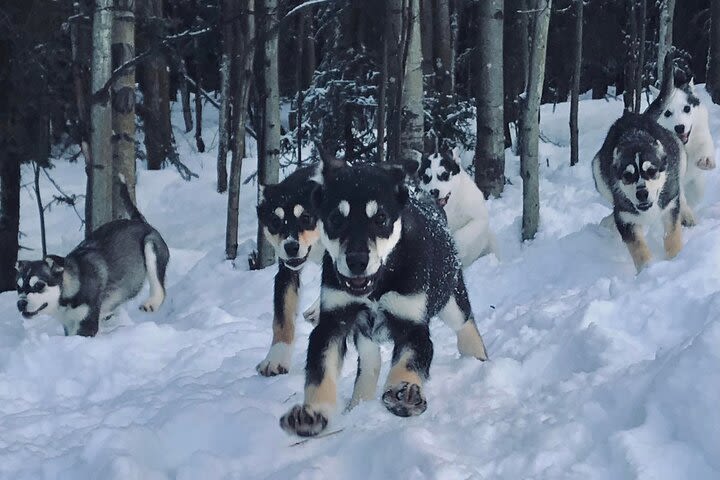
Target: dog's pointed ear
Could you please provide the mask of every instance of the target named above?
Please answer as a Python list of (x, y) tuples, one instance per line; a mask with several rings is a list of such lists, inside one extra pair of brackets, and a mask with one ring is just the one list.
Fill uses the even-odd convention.
[(316, 143), (315, 146), (321, 159), (322, 167), (322, 175), (325, 176), (333, 171), (343, 167), (347, 166), (346, 161), (337, 157), (335, 153), (332, 153), (319, 143)]
[(660, 92), (660, 90), (654, 86), (653, 85), (649, 85), (649, 89), (653, 97), (653, 98), (657, 98)]
[(395, 185), (395, 191), (399, 203), (403, 206), (406, 204), (409, 198), (409, 193), (406, 185), (406, 181), (409, 176), (406, 169), (406, 166), (402, 165), (384, 163), (379, 166), (384, 170), (389, 173), (391, 178)]
[(64, 271), (65, 259), (57, 255), (48, 255), (43, 259), (48, 266), (53, 274), (59, 274)]
[(18, 273), (22, 271), (27, 265), (28, 261), (24, 260), (17, 260), (15, 264), (15, 269)]

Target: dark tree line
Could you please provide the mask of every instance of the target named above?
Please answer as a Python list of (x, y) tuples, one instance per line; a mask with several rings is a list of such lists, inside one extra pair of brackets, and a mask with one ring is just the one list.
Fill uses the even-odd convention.
[[(5, 0), (0, 6), (0, 290), (12, 288), (18, 247), (20, 174), (22, 164), (34, 162), (38, 182), (54, 157), (84, 162), (87, 179), (85, 227), (88, 231), (121, 214), (113, 187), (115, 175), (122, 172), (133, 190), (136, 165), (149, 169), (176, 168), (186, 180), (194, 175), (177, 153), (170, 113), (174, 102), (182, 113), (180, 129), (193, 134), (198, 152), (208, 149), (210, 132), (203, 131), (203, 110), (218, 109), (220, 121), (217, 148), (217, 191), (228, 195), (226, 257), (237, 256), (237, 219), (239, 210), (255, 206), (239, 204), (239, 190), (278, 181), (280, 169), (318, 159), (316, 145), (349, 159), (408, 163), (427, 153), (457, 145), (474, 151), (474, 177), (486, 195), (501, 196), (504, 185), (504, 149), (511, 146), (521, 157), (525, 194), (523, 238), (532, 238), (538, 222), (537, 109), (540, 103), (572, 100), (570, 163), (582, 163), (577, 147), (577, 97), (588, 90), (595, 99), (613, 93), (624, 96), (628, 109), (638, 109), (641, 90), (658, 81), (657, 59), (673, 46), (683, 68), (706, 85), (715, 102), (720, 102), (720, 6), (709, 0), (351, 0), (318, 1), (286, 0)], [(258, 172), (243, 167), (248, 137), (258, 142)], [(273, 261), (272, 252), (258, 234), (258, 249), (251, 266), (264, 267)], [(283, 128), (279, 114), (280, 102), (290, 104), (288, 128)], [(60, 195), (60, 201), (73, 207), (78, 198)]]

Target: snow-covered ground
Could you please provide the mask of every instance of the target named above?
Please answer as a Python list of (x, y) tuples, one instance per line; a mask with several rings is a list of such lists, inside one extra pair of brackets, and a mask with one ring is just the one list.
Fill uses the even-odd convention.
[[(367, 402), (330, 423), (332, 435), (300, 443), (279, 430), (278, 419), (292, 404), (302, 401), (304, 356), (310, 327), (300, 320), (291, 374), (272, 378), (258, 377), (254, 367), (264, 357), (271, 338), (271, 297), (274, 269), (247, 271), (246, 255), (253, 247), (256, 225), (253, 187), (242, 186), (239, 256), (235, 266), (223, 258), (226, 197), (214, 192), (215, 150), (198, 155), (190, 138), (176, 131), (183, 160), (201, 177), (186, 183), (172, 170), (139, 173), (138, 203), (145, 215), (163, 234), (171, 248), (168, 301), (156, 315), (137, 310), (142, 297), (130, 302), (97, 338), (63, 337), (59, 324), (45, 316), (24, 322), (16, 310), (14, 293), (0, 294), (0, 477), (10, 479), (367, 479), (720, 479), (720, 194), (718, 169), (709, 173), (707, 197), (697, 212), (700, 225), (684, 232), (686, 246), (674, 261), (663, 260), (659, 231), (650, 236), (657, 260), (638, 276), (618, 235), (597, 225), (608, 211), (593, 187), (589, 163), (612, 121), (622, 113), (621, 101), (587, 100), (580, 105), (581, 165), (569, 168), (568, 105), (543, 106), (541, 158), (541, 229), (535, 241), (520, 243), (521, 189), (517, 158), (508, 153), (507, 174), (512, 182), (502, 199), (489, 201), (491, 220), (502, 247), (501, 261), (484, 257), (467, 270), (471, 299), (492, 360), (486, 363), (458, 357), (453, 334), (442, 324), (433, 325), (435, 356), (426, 390), (429, 408), (420, 418), (395, 418), (377, 401)], [(49, 251), (65, 255), (81, 238), (80, 222), (70, 207), (56, 206), (47, 215)], [(32, 192), (23, 190), (22, 229), (23, 258), (38, 257), (39, 229)], [(68, 193), (84, 193), (83, 167), (58, 161), (51, 174)], [(302, 309), (318, 294), (319, 269), (311, 265), (303, 274)], [(350, 398), (356, 356), (351, 347), (340, 382), (341, 403)], [(720, 138), (720, 111), (699, 88), (710, 109), (713, 133)], [(204, 128), (206, 144), (214, 146), (212, 117)], [(49, 199), (54, 189), (44, 181), (44, 198)], [(255, 170), (248, 160), (243, 176)], [(24, 169), (24, 181), (31, 181), (31, 171)]]

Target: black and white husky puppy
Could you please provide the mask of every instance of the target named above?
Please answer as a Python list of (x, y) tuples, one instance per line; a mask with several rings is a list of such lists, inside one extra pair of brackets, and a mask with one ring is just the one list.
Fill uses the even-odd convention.
[[(694, 207), (701, 201), (704, 195), (705, 185), (704, 172), (716, 168), (715, 148), (709, 125), (709, 116), (707, 108), (702, 104), (696, 94), (693, 79), (674, 87), (665, 109), (659, 117), (658, 123), (667, 129), (675, 133), (684, 145), (687, 156), (687, 170), (682, 180), (684, 190), (689, 206)], [(659, 90), (651, 86), (650, 88), (656, 98), (660, 95)], [(685, 222), (692, 224), (691, 218)]]
[(320, 316), (318, 324), (310, 335), (307, 358), (304, 404), (295, 406), (280, 419), (280, 426), (288, 432), (303, 436), (315, 436), (325, 429), (337, 403), (337, 380), (346, 350), (346, 338), (352, 337), (358, 352), (358, 370), (350, 407), (361, 401), (374, 398), (381, 360), (377, 341), (388, 339), (394, 343), (391, 367), (381, 399), (388, 410), (398, 416), (420, 415), (427, 407), (422, 385), (428, 377), (433, 350), (429, 329), (430, 318), (437, 315), (457, 333), (459, 353), (485, 360), (487, 356), (483, 340), (476, 327), (453, 241), (440, 212), (435, 206), (410, 197), (405, 185), (405, 174), (402, 168), (371, 165), (348, 166), (342, 161), (324, 160), (322, 183), (313, 193), (313, 206), (320, 220), (320, 235), (326, 251), (323, 261)]
[(121, 197), (131, 218), (111, 221), (97, 229), (65, 257), (50, 255), (39, 261), (19, 261), (17, 267), (17, 291), (19, 295), (17, 306), (23, 317), (28, 319), (40, 314), (53, 315), (61, 321), (66, 335), (94, 336), (98, 332), (99, 320), (111, 316), (119, 305), (136, 296), (142, 288), (146, 277), (149, 282), (150, 296), (139, 308), (144, 311), (153, 312), (159, 309), (165, 298), (165, 275), (169, 257), (168, 247), (158, 231), (148, 224), (131, 200), (125, 181), (121, 176)]
[(602, 146), (592, 161), (592, 169), (596, 187), (599, 193), (613, 205), (612, 217), (618, 230), (632, 257), (638, 272), (649, 262), (651, 255), (644, 237), (644, 226), (662, 219), (665, 231), (664, 246), (668, 258), (674, 258), (682, 247), (681, 220), (682, 209), (686, 208), (683, 194), (682, 181), (687, 162), (684, 149), (677, 136), (657, 123), (657, 113), (665, 110), (669, 100), (669, 93), (672, 87), (672, 64), (666, 60), (666, 78), (670, 77), (663, 87), (663, 91), (643, 115), (627, 112), (612, 125)]
[[(258, 219), (262, 226), (265, 236), (273, 246), (278, 260), (278, 272), (275, 277), (274, 292), (273, 336), (271, 346), (265, 358), (256, 368), (261, 375), (270, 376), (287, 373), (289, 369), (294, 339), (301, 270), (308, 260), (320, 263), (324, 249), (319, 241), (319, 232), (317, 218), (312, 212), (310, 202), (311, 193), (320, 181), (318, 165), (299, 168), (277, 185), (261, 186), (259, 202), (257, 208)], [(319, 310), (319, 305), (312, 305), (304, 315), (312, 322)]]
[(445, 151), (423, 157), (418, 175), (420, 187), (431, 195), (440, 207), (444, 209), (447, 218), (448, 226), (454, 238), (460, 259), (465, 268), (478, 258), (489, 253), (496, 253), (495, 237), (489, 227), (489, 216), (484, 195), (467, 172), (462, 168), (458, 148), (451, 151)]

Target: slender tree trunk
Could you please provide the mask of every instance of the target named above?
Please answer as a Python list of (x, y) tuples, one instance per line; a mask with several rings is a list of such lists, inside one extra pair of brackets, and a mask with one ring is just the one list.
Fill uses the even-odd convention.
[(706, 88), (710, 94), (713, 102), (720, 105), (720, 2), (716, 0), (712, 0), (710, 8), (711, 14), (711, 25), (710, 29), (709, 50), (707, 66), (707, 75)]
[(218, 123), (219, 133), (217, 168), (217, 192), (222, 193), (227, 190), (227, 156), (229, 149), (230, 131), (230, 110), (233, 102), (232, 93), (235, 89), (231, 87), (233, 56), (235, 46), (235, 32), (233, 27), (236, 23), (231, 20), (237, 15), (234, 5), (236, 0), (222, 0), (220, 20), (222, 36), (222, 53), (220, 61), (220, 106)]
[[(93, 231), (112, 219), (112, 164), (113, 152), (111, 139), (112, 135), (112, 109), (108, 98), (96, 99), (91, 107), (91, 149), (92, 163), (88, 178), (91, 201), (90, 215), (86, 220), (89, 224), (89, 231)], [(93, 16), (93, 48), (91, 90), (96, 93), (101, 90), (110, 78), (112, 69), (111, 47), (113, 16), (113, 0), (96, 0), (95, 8)]]
[(420, 8), (420, 0), (409, 0), (408, 11), (408, 50), (405, 76), (403, 87), (402, 107), (403, 115), (403, 126), (401, 130), (401, 144), (400, 159), (403, 164), (414, 161), (419, 166), (421, 161), (423, 149), (424, 115), (423, 110), (423, 89)]
[(421, 26), (422, 54), (423, 60), (422, 64), (423, 70), (423, 75), (429, 76), (433, 74), (434, 70), (434, 52), (433, 48), (434, 38), (434, 30), (435, 18), (432, 0), (421, 0)]
[[(529, 56), (529, 49), (528, 13), (523, 13), (529, 11), (528, 0), (505, 0), (505, 18), (503, 36), (504, 64), (503, 74), (504, 94), (504, 121), (506, 125), (506, 140), (505, 144), (508, 148), (512, 145), (509, 124), (515, 123), (517, 127), (520, 116), (519, 109), (520, 94), (525, 91), (528, 74)], [(517, 128), (518, 135), (516, 147), (519, 143), (519, 128)]]
[(386, 139), (386, 118), (388, 68), (388, 42), (387, 33), (385, 30), (383, 34), (381, 52), (381, 62), (379, 80), (378, 94), (377, 129), (377, 161), (381, 162), (387, 160), (386, 155), (385, 143)]
[(474, 160), (475, 166), (475, 182), (484, 194), (499, 197), (502, 193), (504, 186), (504, 121), (503, 110), (504, 102), (503, 79), (503, 32), (504, 4), (503, 0), (487, 0), (479, 3), (476, 51), (476, 88), (477, 112), (476, 116), (477, 126), (476, 147)]
[(385, 117), (386, 159), (391, 162), (396, 162), (399, 156), (400, 123), (401, 113), (401, 96), (404, 71), (402, 67), (403, 59), (403, 28), (404, 0), (387, 0), (386, 5), (386, 14), (384, 35), (387, 52), (387, 78), (385, 95), (387, 100), (387, 108)]
[(303, 82), (304, 88), (308, 88), (312, 84), (313, 78), (317, 64), (316, 50), (315, 37), (314, 38), (315, 33), (313, 25), (313, 20), (312, 10), (302, 13), (307, 17), (305, 33), (305, 44), (303, 48), (303, 58), (304, 63), (303, 76), (304, 80)]
[(661, 0), (660, 10), (659, 31), (658, 47), (657, 70), (658, 85), (663, 85), (663, 63), (666, 55), (672, 46), (673, 42), (673, 31), (675, 0)]
[(627, 0), (628, 4), (627, 10), (628, 12), (628, 35), (626, 36), (628, 43), (628, 51), (626, 59), (626, 63), (624, 73), (624, 85), (625, 89), (623, 97), (624, 97), (625, 110), (630, 111), (634, 111), (635, 107), (634, 88), (635, 75), (637, 70), (638, 52), (638, 32), (637, 17), (636, 0)]
[[(124, 175), (131, 198), (135, 199), (135, 162), (136, 158), (135, 149), (135, 68), (127, 68), (112, 86), (113, 165), (112, 166), (113, 176), (120, 174)], [(135, 58), (135, 29), (134, 0), (117, 0), (114, 15), (112, 52), (114, 69)], [(121, 197), (119, 183), (112, 178), (112, 215), (114, 220), (123, 217), (126, 212)]]
[[(0, 292), (16, 289), (15, 278), (15, 264), (17, 260), (18, 248), (20, 205), (20, 164), (19, 157), (13, 153), (9, 140), (8, 129), (3, 128), (4, 134), (0, 140)], [(5, 128), (8, 122), (0, 118), (0, 125)]]
[(202, 65), (198, 58), (200, 49), (199, 42), (195, 38), (194, 43), (195, 56), (194, 60), (195, 80), (195, 92), (194, 96), (195, 110), (195, 133), (196, 145), (198, 152), (203, 153), (205, 150), (205, 145), (202, 136), (203, 108), (202, 93)]
[(177, 58), (178, 80), (178, 89), (179, 87), (183, 112), (183, 116), (185, 127), (185, 132), (187, 133), (193, 130), (193, 124), (192, 111), (190, 105), (190, 94), (187, 82), (187, 71), (185, 59), (181, 57)]
[(245, 146), (246, 130), (245, 125), (247, 108), (251, 84), (253, 76), (253, 62), (256, 39), (255, 14), (256, 5), (254, 0), (241, 0), (240, 4), (243, 8), (241, 15), (234, 24), (237, 26), (236, 49), (237, 54), (234, 59), (237, 64), (236, 72), (235, 97), (233, 121), (233, 137), (232, 156), (229, 182), (226, 239), (226, 258), (235, 259), (237, 255), (238, 235), (239, 200), (243, 159), (245, 155), (246, 144)]
[(304, 98), (303, 93), (304, 87), (303, 82), (304, 78), (303, 73), (304, 61), (305, 31), (308, 18), (305, 11), (298, 16), (297, 22), (296, 43), (296, 54), (297, 56), (295, 64), (296, 68), (296, 76), (295, 80), (296, 98), (295, 118), (297, 134), (296, 139), (297, 144), (296, 157), (296, 163), (298, 166), (302, 165), (302, 153), (303, 131), (302, 121), (303, 113), (303, 104)]
[(637, 10), (638, 22), (638, 39), (637, 43), (638, 47), (637, 54), (637, 61), (634, 85), (634, 112), (639, 114), (641, 105), (643, 77), (645, 62), (646, 19), (647, 15), (647, 0), (638, 0)]
[(578, 139), (579, 135), (578, 128), (578, 114), (579, 104), (580, 82), (582, 67), (583, 33), (583, 12), (584, 0), (575, 0), (575, 36), (574, 63), (571, 94), (571, 102), (569, 126), (570, 126), (571, 152), (570, 165), (573, 166), (579, 162), (579, 150)]
[(41, 235), (41, 245), (43, 258), (47, 256), (46, 226), (45, 221), (44, 208), (42, 200), (40, 185), (40, 175), (41, 167), (37, 161), (33, 161), (34, 183), (34, 191), (36, 199), (36, 203), (38, 208), (39, 219)]
[[(435, 18), (435, 22), (433, 30), (434, 34), (434, 63), (436, 86), (437, 91), (441, 94), (444, 102), (449, 102), (449, 98), (452, 94), (452, 80), (450, 71), (452, 60), (452, 40), (450, 10), (450, 0), (433, 0), (434, 6), (433, 11)], [(479, 3), (484, 5), (484, 1)]]
[[(278, 17), (277, 0), (263, 0), (263, 33), (265, 38), (264, 47), (263, 78), (265, 108), (263, 118), (263, 139), (264, 143), (263, 157), (258, 159), (258, 185), (276, 184), (279, 180), (280, 126), (279, 103), (278, 60)], [(258, 227), (257, 243), (258, 247), (257, 260), (257, 268), (264, 268), (274, 263), (274, 249), (264, 236), (262, 229)]]
[(522, 118), (521, 176), (523, 180), (523, 201), (522, 240), (528, 240), (534, 238), (539, 226), (539, 161), (538, 154), (539, 132), (539, 110), (543, 87), (545, 71), (545, 64), (552, 0), (534, 0), (534, 10), (539, 11), (535, 15), (533, 40), (530, 55), (528, 89), (523, 103)]

